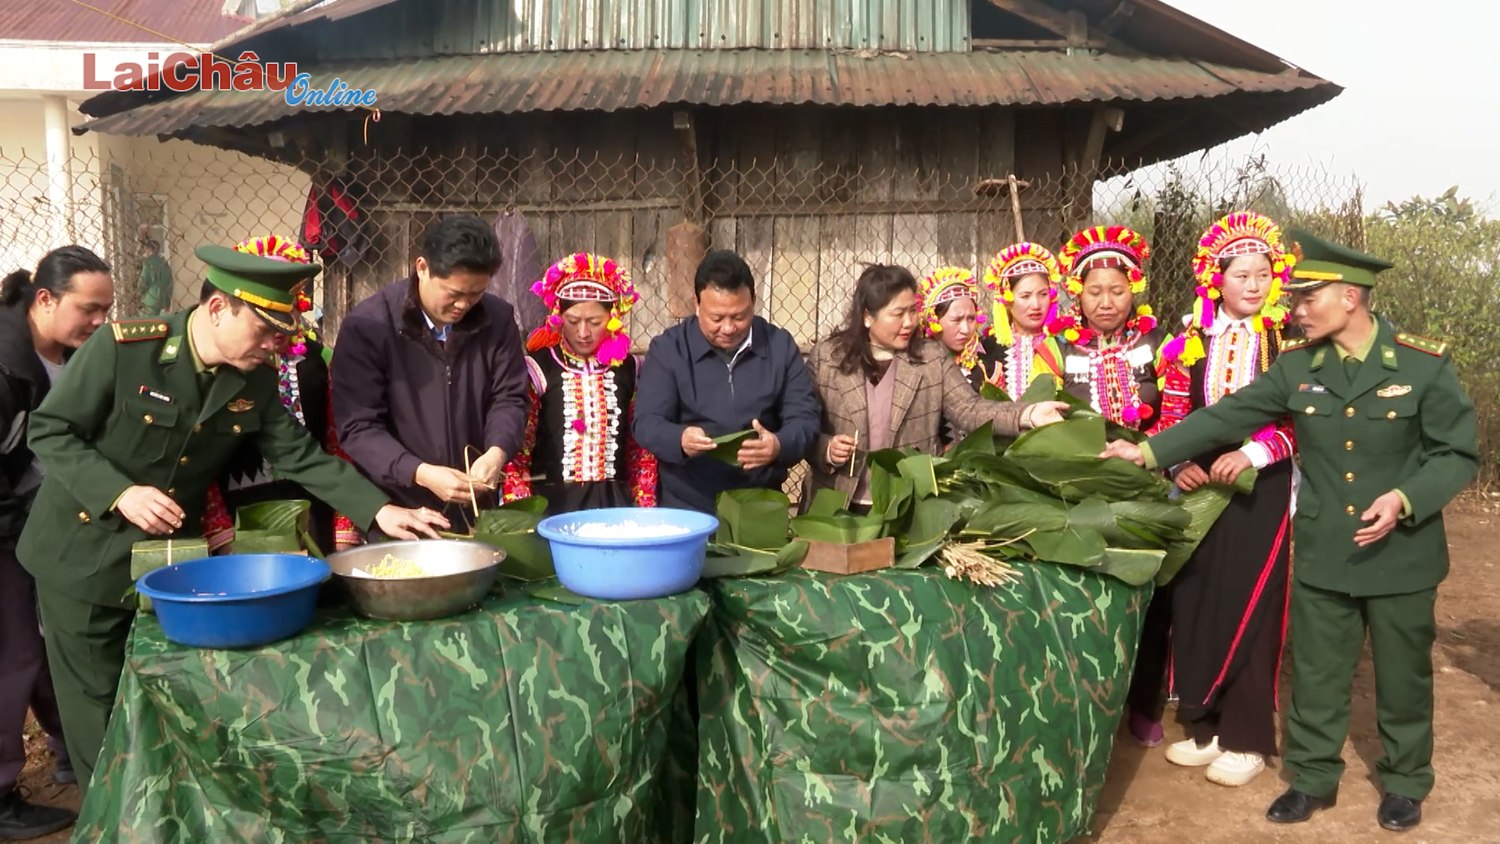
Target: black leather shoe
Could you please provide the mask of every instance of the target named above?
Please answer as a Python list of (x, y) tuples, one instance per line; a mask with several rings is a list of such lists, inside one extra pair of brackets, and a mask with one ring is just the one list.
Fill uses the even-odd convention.
[(1324, 797), (1314, 796), (1291, 787), (1270, 805), (1266, 814), (1267, 820), (1281, 824), (1299, 823), (1306, 821), (1318, 810), (1334, 807), (1336, 800), (1336, 792)]
[(0, 841), (26, 840), (64, 829), (74, 823), (76, 817), (74, 813), (65, 809), (28, 803), (15, 789), (0, 797)]
[(1392, 793), (1385, 793), (1379, 806), (1377, 814), (1379, 825), (1386, 830), (1403, 831), (1414, 828), (1420, 824), (1422, 818), (1421, 801)]

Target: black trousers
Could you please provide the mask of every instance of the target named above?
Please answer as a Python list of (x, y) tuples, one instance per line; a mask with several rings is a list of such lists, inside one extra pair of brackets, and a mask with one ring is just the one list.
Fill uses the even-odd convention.
[(1145, 614), (1127, 698), (1129, 709), (1155, 720), (1161, 720), (1164, 711), (1165, 699), (1162, 689), (1166, 676), (1170, 650), (1172, 587), (1170, 583), (1155, 592)]
[(1252, 752), (1268, 757), (1277, 755), (1276, 726), (1276, 673), (1281, 642), (1281, 629), (1277, 626), (1263, 623), (1245, 645), (1248, 651), (1242, 668), (1228, 676), (1213, 706), (1196, 719), (1185, 718), (1179, 708), (1179, 719), (1187, 728), (1189, 734), (1199, 745), (1205, 745), (1216, 737), (1222, 749), (1241, 753)]
[(51, 739), (51, 744), (60, 761), (68, 759), (63, 746), (61, 720), (38, 617), (35, 581), (17, 561), (13, 548), (0, 548), (0, 796), (12, 791), (25, 764), (24, 725), (29, 708)]

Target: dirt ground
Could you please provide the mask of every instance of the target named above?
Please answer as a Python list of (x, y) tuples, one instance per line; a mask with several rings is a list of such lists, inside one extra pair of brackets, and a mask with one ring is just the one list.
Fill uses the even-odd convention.
[[(1401, 835), (1379, 829), (1375, 817), (1381, 794), (1371, 771), (1383, 753), (1375, 723), (1374, 683), (1367, 649), (1355, 679), (1350, 740), (1343, 753), (1347, 765), (1336, 806), (1299, 825), (1275, 826), (1264, 820), (1265, 809), (1287, 786), (1279, 763), (1248, 785), (1234, 790), (1209, 783), (1199, 770), (1178, 768), (1164, 761), (1163, 748), (1142, 749), (1127, 739), (1117, 740), (1104, 793), (1099, 805), (1090, 844), (1305, 842), (1312, 844), (1354, 844), (1397, 840), (1411, 844), (1500, 843), (1500, 667), (1500, 507), (1471, 498), (1453, 505), (1447, 515), (1452, 570), (1437, 596), (1438, 635), (1434, 655), (1436, 710), (1436, 788), (1423, 807), (1424, 821), (1416, 830)], [(1169, 713), (1168, 742), (1185, 737)], [(1283, 711), (1289, 683), (1282, 679)]]
[[(1439, 591), (1437, 609), (1439, 632), (1434, 658), (1436, 672), (1436, 790), (1424, 805), (1424, 823), (1415, 831), (1401, 835), (1380, 830), (1374, 818), (1381, 794), (1370, 773), (1382, 752), (1375, 724), (1373, 679), (1367, 652), (1356, 677), (1350, 745), (1343, 753), (1348, 764), (1337, 806), (1300, 825), (1279, 828), (1263, 820), (1264, 809), (1286, 787), (1279, 764), (1244, 788), (1228, 789), (1206, 782), (1200, 771), (1177, 768), (1164, 761), (1162, 748), (1142, 749), (1125, 739), (1118, 740), (1095, 822), (1095, 834), (1079, 840), (1079, 844), (1240, 844), (1244, 842), (1280, 842), (1316, 844), (1356, 844), (1397, 840), (1410, 844), (1500, 843), (1500, 665), (1500, 504), (1469, 498), (1449, 509), (1448, 523), (1453, 572)], [(78, 809), (78, 788), (52, 785), (50, 754), (34, 723), (28, 726), (28, 764), (20, 782), (40, 802)], [(69, 840), (65, 832), (35, 840), (49, 844)], [(1168, 740), (1181, 738), (1180, 728), (1168, 728)]]

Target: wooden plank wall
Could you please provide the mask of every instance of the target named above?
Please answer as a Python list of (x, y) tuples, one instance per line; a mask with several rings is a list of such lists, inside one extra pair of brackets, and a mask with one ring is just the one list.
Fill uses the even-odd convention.
[[(980, 270), (990, 255), (1014, 240), (1009, 198), (976, 198), (973, 187), (982, 179), (1007, 177), (1016, 168), (1017, 120), (1014, 112), (971, 110), (741, 108), (724, 110), (712, 118), (715, 189), (709, 193), (713, 246), (739, 250), (764, 284), (763, 314), (792, 331), (805, 346), (829, 334), (846, 321), (853, 284), (867, 263), (900, 263), (918, 276), (948, 264)], [(768, 151), (775, 156), (774, 166), (763, 163)], [(1039, 134), (1032, 141), (1057, 143)]]
[(409, 271), (424, 229), (445, 213), (470, 212), (492, 221), (507, 210), (519, 211), (528, 222), (544, 265), (573, 251), (591, 251), (616, 257), (630, 268), (642, 298), (633, 315), (633, 334), (646, 340), (667, 325), (665, 239), (667, 230), (681, 220), (682, 169), (669, 114), (629, 113), (605, 116), (561, 112), (518, 121), (494, 117), (455, 119), (438, 131), (422, 132), (423, 124), (399, 114), (383, 120), (378, 143), (351, 157), (348, 173), (369, 191), (363, 207), (369, 213), (371, 242), (365, 258), (350, 274), (350, 301), (356, 301)]
[[(1028, 235), (1056, 244), (1060, 201), (1052, 184), (1063, 167), (1057, 113), (986, 110), (842, 109), (744, 107), (697, 115), (706, 221), (713, 248), (732, 248), (745, 258), (756, 276), (762, 313), (809, 344), (843, 323), (854, 281), (866, 262), (894, 262), (919, 275), (949, 263), (980, 271), (990, 255), (1015, 239), (1009, 197), (975, 198), (974, 187), (980, 180), (1016, 174), (1039, 184), (1022, 195)], [(353, 138), (347, 174), (366, 188), (371, 244), (364, 259), (347, 273), (350, 302), (408, 273), (423, 229), (441, 214), (467, 210), (491, 220), (509, 208), (523, 213), (546, 261), (582, 249), (611, 255), (631, 269), (643, 299), (632, 316), (631, 332), (641, 346), (672, 321), (667, 312), (665, 242), (668, 229), (683, 220), (681, 143), (669, 110), (613, 113), (559, 113), (521, 118), (493, 116), (453, 118), (442, 122), (387, 115), (370, 147)]]

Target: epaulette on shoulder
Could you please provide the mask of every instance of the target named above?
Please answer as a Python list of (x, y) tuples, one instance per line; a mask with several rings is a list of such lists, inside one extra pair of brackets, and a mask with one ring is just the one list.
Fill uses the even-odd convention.
[(115, 321), (110, 324), (111, 330), (117, 343), (127, 343), (165, 338), (168, 334), (169, 328), (166, 322), (158, 319), (135, 319), (131, 320)]
[(1441, 357), (1448, 349), (1447, 342), (1401, 332), (1395, 335), (1396, 342), (1401, 345), (1435, 356)]
[(1280, 352), (1286, 352), (1306, 348), (1313, 345), (1313, 341), (1305, 336), (1281, 340)]

